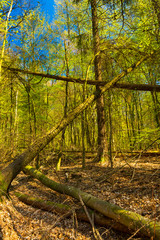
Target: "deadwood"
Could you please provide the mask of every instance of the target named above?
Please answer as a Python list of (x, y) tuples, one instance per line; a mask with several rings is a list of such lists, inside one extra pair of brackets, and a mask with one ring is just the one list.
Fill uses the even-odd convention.
[(137, 67), (144, 61), (149, 58), (152, 54), (151, 55), (143, 57), (143, 58), (133, 65), (114, 78), (103, 87), (97, 91), (89, 97), (82, 103), (73, 110), (72, 112), (68, 113), (66, 118), (64, 118), (54, 127), (47, 133), (41, 137), (37, 138), (30, 146), (28, 149), (27, 149), (21, 154), (17, 156), (13, 159), (13, 162), (0, 172), (0, 196), (3, 195), (7, 194), (9, 188), (12, 181), (22, 169), (32, 161), (46, 145), (50, 143), (61, 131), (65, 128), (82, 112), (89, 106), (99, 97), (106, 91), (112, 87), (113, 87), (115, 83), (116, 83), (125, 76), (131, 72)]
[(146, 91), (153, 91), (160, 92), (160, 85), (143, 84), (137, 84), (121, 83), (116, 83), (114, 86), (114, 88), (124, 89), (131, 90)]
[[(30, 74), (34, 76), (38, 76), (51, 79), (63, 81), (68, 82), (70, 82), (82, 84), (86, 84), (86, 83), (90, 85), (100, 86), (104, 86), (109, 82), (107, 81), (103, 81), (87, 80), (78, 78), (74, 78), (68, 77), (60, 76), (49, 74), (34, 72), (28, 70), (18, 69), (20, 68), (2, 67), (13, 72), (21, 72), (26, 74)], [(121, 83), (120, 83), (115, 83), (112, 87), (112, 88), (125, 89), (130, 90), (147, 91), (153, 91), (160, 92), (160, 85), (142, 84)]]
[(153, 239), (158, 240), (160, 239), (160, 222), (156, 222), (156, 220), (153, 221), (142, 216), (136, 213), (123, 209), (120, 207), (103, 200), (97, 198), (92, 195), (82, 191), (79, 189), (72, 186), (69, 186), (64, 184), (58, 183), (48, 178), (43, 174), (39, 171), (35, 169), (30, 166), (26, 166), (28, 167), (25, 167), (25, 173), (26, 173), (37, 179), (43, 184), (51, 189), (60, 193), (68, 195), (74, 198), (79, 200), (82, 199), (85, 205), (97, 211), (107, 217), (113, 219), (128, 228), (132, 231), (139, 232), (141, 235), (149, 237)]
[[(60, 204), (55, 202), (47, 201), (44, 200), (36, 197), (32, 197), (25, 194), (20, 193), (16, 192), (15, 195), (18, 199), (26, 204), (39, 209), (51, 212), (63, 214), (66, 217), (68, 217), (72, 215), (72, 213), (75, 213), (77, 218), (84, 221), (89, 222), (89, 220), (86, 214), (82, 208), (80, 207), (74, 208), (65, 204)], [(102, 214), (94, 212), (94, 211), (88, 208), (87, 209), (87, 210), (90, 216), (94, 216), (94, 222), (102, 226), (111, 227), (116, 230), (129, 233), (130, 232), (128, 228), (121, 224), (115, 221), (114, 220), (103, 216)]]

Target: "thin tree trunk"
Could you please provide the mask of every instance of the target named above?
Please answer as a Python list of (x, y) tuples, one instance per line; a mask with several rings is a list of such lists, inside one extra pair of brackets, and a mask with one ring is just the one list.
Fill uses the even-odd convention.
[(160, 125), (160, 118), (159, 120), (160, 112), (160, 108), (159, 104), (157, 100), (157, 97), (156, 92), (151, 92), (152, 99), (153, 103), (154, 113), (155, 121), (158, 128)]
[[(85, 145), (86, 133), (85, 128), (86, 130), (85, 117), (87, 113), (86, 111), (83, 111), (81, 115), (81, 132), (82, 142), (81, 140), (82, 144), (82, 167), (84, 170), (85, 166), (86, 150)], [(80, 44), (81, 58), (81, 70), (82, 74), (81, 75), (83, 80), (84, 73), (83, 68), (84, 63), (83, 58), (82, 42), (82, 38), (81, 31), (79, 24), (78, 25), (78, 32), (80, 40)], [(85, 101), (86, 95), (86, 85), (85, 83), (82, 87), (83, 94), (82, 95), (83, 102)]]
[[(69, 62), (68, 55), (68, 51), (66, 43), (66, 41), (64, 40), (65, 54), (66, 70), (66, 77), (69, 77)], [(64, 117), (67, 117), (68, 101), (68, 82), (66, 82), (65, 91), (65, 98), (64, 113)], [(63, 129), (62, 134), (62, 146), (65, 145), (65, 130), (67, 129)], [(69, 31), (68, 29), (68, 33), (69, 35)]]
[(113, 168), (113, 164), (112, 153), (112, 139), (113, 141), (112, 137), (113, 139), (112, 132), (112, 113), (111, 115), (112, 110), (111, 112), (112, 106), (112, 96), (109, 90), (108, 94), (109, 92), (109, 96), (108, 99), (109, 97), (108, 101), (109, 99), (108, 109), (109, 113), (108, 111), (109, 115), (109, 148), (108, 146), (109, 153), (109, 157), (111, 168)]
[[(140, 135), (141, 131), (141, 125), (140, 116), (141, 112), (140, 114), (139, 103), (139, 93), (135, 94), (134, 95), (134, 100), (136, 112), (137, 120), (137, 125), (138, 131), (136, 135), (138, 136), (138, 140), (139, 140)], [(138, 151), (139, 150), (141, 149), (141, 142), (138, 141)]]
[[(81, 122), (82, 136), (82, 167), (84, 170), (85, 166), (85, 158), (86, 154), (85, 145), (85, 111), (83, 111), (81, 115)], [(85, 89), (86, 87), (84, 84), (83, 89), (83, 101), (85, 101), (85, 91), (86, 93)]]
[(134, 126), (135, 122), (135, 114), (134, 109), (133, 96), (134, 96), (132, 93), (131, 97), (131, 101), (128, 103), (129, 111), (129, 115), (131, 130), (131, 134), (132, 138), (131, 139), (130, 150), (133, 151), (134, 149), (136, 139), (135, 138), (135, 124)]
[(18, 89), (16, 92), (15, 107), (15, 113), (14, 128), (14, 133), (15, 143), (15, 147), (19, 146), (18, 145), (19, 132), (18, 131)]
[(13, 95), (13, 83), (12, 74), (10, 74), (10, 80), (11, 78), (10, 87), (10, 147), (12, 152), (14, 147), (13, 130), (13, 108), (14, 104)]
[(26, 87), (27, 97), (28, 112), (28, 116), (29, 128), (29, 143), (31, 143), (32, 139), (31, 141), (32, 135), (32, 128), (31, 113), (31, 103), (30, 88), (30, 81), (29, 81)]

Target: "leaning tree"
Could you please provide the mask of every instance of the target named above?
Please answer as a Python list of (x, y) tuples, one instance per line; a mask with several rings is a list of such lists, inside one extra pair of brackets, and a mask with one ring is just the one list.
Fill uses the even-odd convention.
[(149, 57), (153, 56), (154, 53), (151, 53), (151, 54), (144, 57), (127, 69), (114, 78), (110, 82), (106, 83), (103, 87), (98, 89), (94, 93), (67, 115), (67, 117), (63, 118), (60, 122), (47, 133), (44, 135), (38, 138), (23, 152), (19, 155), (16, 156), (13, 160), (11, 164), (10, 164), (0, 172), (0, 196), (7, 195), (12, 181), (26, 165), (30, 163), (40, 152), (48, 144), (68, 125), (82, 112), (89, 106), (98, 98), (103, 95), (105, 91), (106, 91), (115, 85), (118, 81), (131, 72), (137, 67), (145, 60)]

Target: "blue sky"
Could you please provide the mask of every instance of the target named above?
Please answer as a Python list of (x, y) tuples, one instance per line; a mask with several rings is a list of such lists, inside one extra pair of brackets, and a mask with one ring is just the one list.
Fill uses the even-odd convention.
[(43, 11), (50, 17), (50, 21), (52, 21), (54, 19), (55, 9), (55, 5), (54, 0), (41, 0), (39, 1), (42, 6), (42, 11)]

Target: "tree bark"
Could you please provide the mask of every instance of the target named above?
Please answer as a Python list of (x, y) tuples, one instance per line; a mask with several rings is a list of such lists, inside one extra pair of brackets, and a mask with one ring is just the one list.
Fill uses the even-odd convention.
[(14, 158), (12, 163), (10, 164), (0, 172), (0, 196), (5, 195), (6, 195), (9, 189), (10, 185), (12, 181), (23, 168), (33, 160), (48, 143), (49, 143), (67, 126), (85, 109), (89, 106), (99, 97), (106, 91), (110, 88), (117, 82), (125, 76), (131, 72), (150, 56), (151, 55), (143, 57), (140, 61), (139, 61), (131, 66), (131, 67), (124, 71), (107, 84), (102, 88), (98, 90), (93, 94), (89, 97), (82, 103), (78, 106), (71, 112), (70, 112), (66, 118), (63, 118), (61, 122), (60, 122), (47, 133), (41, 137), (37, 138), (30, 146), (29, 148), (25, 150), (22, 154), (19, 155)]
[[(26, 204), (39, 209), (51, 212), (58, 213), (62, 214), (68, 217), (75, 211), (77, 218), (84, 221), (89, 222), (89, 220), (87, 216), (82, 208), (80, 208), (72, 209), (74, 208), (65, 204), (59, 204), (55, 202), (47, 201), (37, 198), (28, 196), (28, 195), (16, 192), (15, 195), (18, 199)], [(128, 228), (121, 224), (117, 222), (116, 222), (112, 219), (105, 217), (99, 213), (96, 213), (92, 210), (88, 208), (87, 209), (87, 210), (90, 215), (94, 215), (94, 222), (102, 226), (111, 227), (116, 230), (123, 232), (129, 233), (130, 232)]]
[[(68, 3), (65, 1), (66, 16), (67, 20), (67, 32), (68, 44), (67, 42), (64, 38), (65, 57), (66, 73), (66, 77), (69, 77), (69, 54), (70, 38), (70, 23), (68, 7)], [(64, 117), (67, 117), (68, 101), (68, 93), (69, 95), (68, 91), (69, 85), (68, 87), (68, 82), (66, 82), (65, 91), (65, 96), (64, 113)], [(65, 143), (65, 129), (66, 131), (65, 127), (62, 131), (62, 148), (64, 147)]]
[(7, 39), (8, 27), (10, 15), (12, 11), (14, 1), (12, 0), (10, 4), (10, 6), (7, 16), (5, 24), (4, 36), (3, 43), (1, 49), (0, 64), (0, 82), (2, 79), (1, 80), (2, 75), (2, 66), (4, 58), (5, 52), (6, 43)]
[[(39, 76), (51, 79), (54, 79), (60, 81), (72, 82), (82, 84), (86, 84), (99, 86), (103, 86), (107, 84), (109, 82), (107, 81), (102, 81), (88, 80), (86, 81), (85, 79), (66, 77), (54, 75), (42, 73), (34, 72), (28, 70), (24, 70), (16, 68), (6, 67), (3, 66), (4, 69), (7, 69), (11, 71), (17, 73), (15, 72), (20, 72), (33, 75), (35, 76)], [(118, 88), (130, 90), (148, 91), (151, 91), (160, 92), (160, 86), (158, 85), (154, 85), (154, 86), (150, 84), (139, 84), (121, 83), (116, 83), (111, 87), (114, 88)]]
[(151, 237), (152, 237), (156, 240), (160, 240), (160, 222), (156, 222), (146, 218), (136, 213), (123, 209), (122, 208), (118, 206), (97, 198), (90, 194), (84, 192), (77, 188), (56, 182), (48, 178), (39, 171), (35, 169), (30, 166), (26, 166), (28, 167), (25, 167), (25, 173), (26, 173), (37, 179), (46, 186), (53, 190), (57, 191), (57, 192), (71, 196), (74, 198), (79, 200), (82, 199), (85, 205), (99, 212), (105, 216), (115, 220), (116, 221), (128, 228), (132, 231), (137, 231), (144, 236)]
[[(97, 6), (97, 1), (95, 0), (91, 0), (92, 21), (92, 25), (93, 41), (94, 53), (94, 57), (95, 79), (97, 81), (102, 81), (101, 58), (100, 53), (100, 48), (99, 44), (100, 44), (99, 34), (98, 25)], [(97, 157), (97, 161), (100, 161), (106, 157), (106, 131), (105, 120), (104, 101), (104, 97), (103, 95), (99, 97), (98, 97), (96, 101), (97, 109), (97, 114), (98, 134), (98, 144)], [(99, 91), (100, 91), (100, 87), (98, 86), (96, 86), (96, 90)]]

